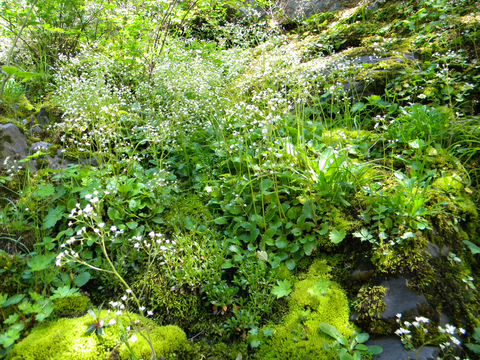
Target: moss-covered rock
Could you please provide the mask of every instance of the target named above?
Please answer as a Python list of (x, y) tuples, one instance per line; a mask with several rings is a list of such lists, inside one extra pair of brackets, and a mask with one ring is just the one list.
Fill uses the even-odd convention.
[(63, 298), (59, 298), (54, 300), (54, 311), (56, 315), (61, 317), (66, 316), (77, 316), (85, 314), (87, 310), (91, 305), (90, 299), (86, 296), (82, 295), (80, 296), (71, 296)]
[(305, 278), (296, 284), (289, 303), (289, 311), (282, 323), (268, 328), (273, 329), (273, 335), (267, 339), (260, 347), (256, 359), (296, 359), (300, 360), (311, 359), (333, 359), (336, 355), (323, 348), (323, 343), (332, 341), (319, 330), (320, 323), (327, 323), (335, 327), (345, 336), (352, 336), (355, 327), (349, 322), (349, 308), (347, 298), (344, 291), (334, 282), (330, 281), (330, 268), (325, 261), (315, 260), (311, 266)]
[[(129, 354), (121, 343), (122, 330), (117, 324), (121, 323), (125, 326), (130, 325), (143, 328), (143, 333), (149, 333), (158, 357), (179, 356), (183, 359), (188, 359), (190, 347), (182, 330), (175, 326), (159, 327), (149, 320), (137, 315), (126, 313), (115, 320), (117, 325), (109, 326), (104, 326), (104, 336), (99, 336), (94, 333), (87, 334), (86, 329), (97, 320), (88, 315), (77, 318), (65, 318), (39, 325), (24, 339), (17, 344), (6, 359), (13, 360), (70, 360), (109, 359), (114, 351), (118, 359), (129, 359)], [(129, 339), (129, 346), (139, 355), (145, 356), (148, 346), (144, 340), (137, 334), (137, 341), (132, 335)], [(106, 324), (112, 317), (106, 311), (102, 311), (99, 316)]]

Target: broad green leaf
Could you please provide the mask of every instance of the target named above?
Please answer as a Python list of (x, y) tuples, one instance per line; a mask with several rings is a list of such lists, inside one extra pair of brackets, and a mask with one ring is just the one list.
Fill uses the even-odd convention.
[(315, 205), (314, 204), (310, 199), (303, 204), (303, 214), (306, 218), (310, 219), (314, 219), (314, 213)]
[(86, 271), (81, 273), (76, 276), (75, 277), (73, 281), (74, 283), (77, 287), (81, 287), (87, 283), (90, 280), (91, 276), (89, 272)]
[(31, 259), (27, 260), (27, 264), (30, 269), (35, 272), (40, 271), (46, 270), (48, 268), (53, 264), (53, 260), (57, 257), (53, 254), (46, 254), (44, 255), (36, 255), (31, 258)]
[(339, 359), (342, 360), (356, 360), (353, 356), (347, 353), (344, 353), (340, 355)]
[(332, 243), (337, 244), (341, 242), (346, 236), (346, 231), (344, 230), (337, 230), (335, 229), (331, 231), (329, 235), (329, 238)]
[(372, 346), (368, 346), (368, 353), (372, 354), (373, 355), (378, 355), (382, 353), (383, 353), (383, 348), (381, 346), (375, 345), (370, 345)]
[(8, 75), (14, 75), (18, 73), (20, 71), (14, 66), (2, 66), (1, 69)]
[(272, 294), (276, 296), (277, 298), (278, 299), (289, 295), (292, 291), (292, 287), (290, 281), (286, 280), (277, 280), (277, 285), (272, 288)]
[(65, 206), (61, 205), (59, 205), (55, 208), (50, 208), (50, 209), (47, 215), (44, 220), (43, 225), (43, 229), (49, 229), (55, 226), (58, 221), (64, 216)]
[(228, 218), (226, 217), (219, 217), (214, 220), (215, 223), (219, 225), (224, 225), (228, 223)]
[(273, 186), (274, 182), (272, 180), (268, 179), (263, 179), (261, 182), (260, 187), (262, 194), (266, 194), (271, 187)]
[(362, 343), (355, 345), (355, 350), (361, 351), (364, 352), (368, 351), (368, 346)]
[(307, 256), (310, 256), (314, 249), (315, 249), (316, 243), (314, 242), (308, 242), (304, 244), (304, 251)]
[(288, 242), (286, 238), (284, 236), (280, 236), (282, 237), (277, 238), (275, 242), (276, 247), (280, 249), (284, 248), (288, 246)]
[(3, 302), (2, 307), (8, 307), (8, 306), (17, 304), (25, 298), (25, 294), (17, 294), (12, 296), (7, 300)]
[(466, 240), (462, 241), (465, 243), (472, 253), (474, 255), (479, 254), (480, 252), (480, 247), (473, 243), (473, 242)]
[(469, 343), (465, 344), (467, 348), (471, 351), (476, 354), (480, 354), (480, 345), (476, 344)]
[(320, 235), (326, 235), (328, 232), (329, 227), (327, 223), (323, 223), (321, 226), (321, 228), (319, 232)]
[(127, 222), (126, 224), (129, 229), (133, 230), (137, 228), (138, 227), (138, 223), (134, 221), (130, 221), (132, 222)]
[(256, 348), (260, 346), (261, 345), (261, 341), (257, 339), (255, 339), (251, 341), (250, 344), (250, 345), (252, 348)]
[(367, 333), (361, 333), (356, 335), (355, 340), (356, 341), (361, 344), (365, 342), (369, 339), (369, 334)]
[(336, 340), (339, 341), (339, 340), (342, 336), (342, 334), (333, 326), (329, 324), (325, 323), (320, 323), (319, 326), (319, 330)]
[(308, 293), (313, 296), (325, 296), (331, 284), (331, 282), (327, 280), (321, 279), (316, 282), (314, 286), (308, 289)]
[(480, 327), (476, 327), (474, 330), (474, 332), (472, 336), (476, 341), (476, 342), (480, 343)]
[(295, 260), (291, 259), (287, 261), (286, 264), (287, 269), (291, 270), (295, 269), (296, 264)]

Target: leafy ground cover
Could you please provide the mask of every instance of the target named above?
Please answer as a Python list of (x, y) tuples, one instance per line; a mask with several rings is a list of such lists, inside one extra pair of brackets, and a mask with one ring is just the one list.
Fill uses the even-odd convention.
[[(23, 344), (56, 337), (45, 332), (68, 320), (59, 317), (89, 314), (71, 322), (79, 344), (88, 341), (89, 355), (111, 358), (259, 359), (293, 357), (360, 359), (379, 354), (380, 348), (363, 344), (372, 336), (397, 334), (409, 350), (438, 345), (443, 359), (474, 358), (478, 354), (480, 297), (478, 292), (480, 231), (478, 223), (480, 130), (479, 1), (468, 0), (365, 1), (340, 11), (320, 13), (305, 19), (288, 19), (279, 5), (261, 0), (249, 5), (234, 1), (127, 1), (46, 0), (1, 2), (4, 43), (2, 47), (1, 124), (14, 123), (25, 135), (28, 144), (48, 143), (20, 161), (4, 156), (0, 173), (0, 278), (1, 356), (24, 360), (35, 355), (22, 353)], [(424, 314), (402, 314), (397, 321), (384, 320), (384, 279), (406, 277), (411, 288), (425, 295), (431, 308)], [(174, 329), (182, 339), (178, 348), (160, 345), (163, 329)], [(51, 166), (54, 156), (61, 156), (67, 166)], [(360, 277), (353, 276), (356, 269), (367, 267)], [(1, 135), (1, 148), (12, 139)], [(127, 315), (141, 320), (123, 320)]]

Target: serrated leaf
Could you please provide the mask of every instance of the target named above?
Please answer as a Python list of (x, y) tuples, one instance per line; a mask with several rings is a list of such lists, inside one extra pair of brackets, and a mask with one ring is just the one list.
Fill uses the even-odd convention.
[(11, 325), (17, 323), (18, 319), (19, 319), (19, 315), (16, 313), (12, 314), (10, 314), (8, 318), (4, 321), (4, 324)]
[(41, 185), (33, 194), (33, 195), (41, 198), (45, 198), (50, 196), (54, 194), (55, 192), (55, 188), (53, 185), (47, 184), (49, 185)]
[(277, 298), (278, 299), (289, 295), (292, 291), (292, 286), (289, 280), (277, 280), (277, 285), (272, 288), (272, 294), (276, 296)]
[(43, 225), (43, 229), (49, 229), (55, 226), (58, 221), (64, 216), (65, 206), (61, 205), (59, 205), (55, 208), (50, 208), (50, 209), (47, 215), (44, 220)]
[(346, 236), (346, 231), (344, 230), (337, 230), (335, 229), (330, 232), (329, 237), (330, 241), (335, 244), (339, 244), (342, 240), (343, 241)]
[(27, 264), (30, 269), (35, 272), (40, 271), (46, 270), (47, 269), (53, 264), (53, 260), (57, 257), (53, 254), (46, 254), (44, 255), (36, 255), (31, 258), (27, 260)]
[(261, 341), (257, 339), (255, 339), (251, 341), (250, 344), (250, 345), (252, 348), (256, 348), (260, 346), (261, 345)]
[(308, 242), (304, 244), (304, 251), (307, 256), (310, 256), (314, 249), (315, 249), (316, 243), (314, 242)]

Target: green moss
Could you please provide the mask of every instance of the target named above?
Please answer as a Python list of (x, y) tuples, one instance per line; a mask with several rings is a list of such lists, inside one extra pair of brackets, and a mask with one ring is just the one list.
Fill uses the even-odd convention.
[(432, 183), (432, 187), (447, 192), (453, 192), (458, 193), (463, 191), (465, 186), (464, 185), (461, 178), (457, 175), (453, 174), (454, 175), (448, 175), (441, 177), (437, 179)]
[(315, 260), (311, 266), (304, 280), (297, 282), (289, 302), (289, 311), (280, 325), (268, 327), (274, 329), (274, 334), (263, 343), (256, 355), (256, 359), (331, 359), (336, 356), (323, 348), (323, 343), (332, 341), (319, 330), (319, 323), (328, 323), (334, 326), (343, 334), (347, 336), (353, 335), (354, 327), (349, 322), (349, 310), (347, 297), (338, 284), (330, 281), (330, 268), (324, 260)]
[[(111, 358), (112, 352), (120, 343), (121, 330), (117, 325), (105, 327), (105, 333), (101, 337), (94, 334), (87, 334), (86, 329), (95, 321), (90, 315), (77, 318), (65, 318), (39, 325), (25, 338), (14, 346), (7, 359), (12, 360), (75, 360), (80, 359), (84, 360), (105, 359)], [(173, 326), (163, 327), (158, 327), (150, 321), (137, 315), (126, 313), (116, 320), (126, 326), (130, 324), (140, 326), (150, 332), (154, 346), (158, 351), (157, 355), (166, 357), (177, 352), (188, 356), (189, 346), (186, 340), (186, 336), (181, 329)], [(132, 343), (133, 347), (143, 354), (144, 347), (141, 340), (137, 340), (138, 344)], [(99, 316), (107, 322), (110, 315), (104, 310)], [(120, 359), (129, 359), (128, 355), (121, 351)]]
[(323, 130), (322, 135), (322, 142), (327, 145), (342, 144), (346, 144), (359, 143), (367, 141), (374, 142), (378, 136), (368, 131), (364, 130), (357, 130), (335, 129), (330, 130)]
[(63, 298), (59, 298), (54, 300), (54, 311), (57, 316), (77, 316), (85, 314), (87, 310), (91, 305), (90, 299), (86, 296), (82, 295), (80, 296), (72, 296)]
[(385, 311), (385, 307), (384, 296), (387, 290), (384, 286), (363, 286), (359, 291), (354, 305), (354, 309), (359, 313), (359, 318), (372, 319), (378, 317)]
[[(171, 325), (155, 328), (149, 334), (150, 339), (156, 352), (157, 358), (171, 358), (168, 356), (175, 353), (177, 358), (184, 359), (191, 352), (191, 348), (187, 341), (186, 335), (179, 327)], [(131, 349), (138, 358), (147, 359), (151, 357), (151, 350), (149, 344), (144, 338), (137, 336), (137, 340), (130, 344)], [(119, 350), (120, 359), (130, 359), (130, 353), (125, 344), (122, 344)]]
[[(200, 319), (202, 315), (201, 310), (202, 310), (200, 297), (194, 294), (181, 290), (173, 291), (162, 274), (155, 271), (150, 271), (139, 278), (135, 283), (134, 288), (143, 294), (141, 300), (143, 304), (154, 312), (157, 316), (156, 320), (162, 323), (176, 324), (183, 327), (196, 327), (201, 324)], [(204, 329), (193, 329), (199, 331)]]

